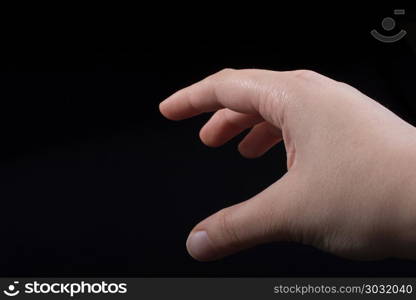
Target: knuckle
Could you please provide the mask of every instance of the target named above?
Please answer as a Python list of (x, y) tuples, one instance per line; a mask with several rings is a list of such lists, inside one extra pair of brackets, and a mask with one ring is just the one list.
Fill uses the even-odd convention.
[(234, 71), (236, 70), (232, 68), (224, 68), (217, 73), (222, 74), (228, 74), (233, 72)]
[(323, 76), (314, 71), (306, 69), (302, 69), (298, 70), (292, 71), (292, 74), (295, 78), (309, 81), (316, 80), (321, 77)]
[(219, 211), (219, 215), (220, 221), (219, 223), (220, 227), (220, 231), (231, 247), (235, 246), (235, 247), (240, 244), (240, 240), (234, 221), (232, 210), (228, 208), (226, 208)]
[(259, 113), (263, 116), (268, 116), (272, 123), (280, 127), (284, 124), (284, 120), (286, 115), (288, 106), (291, 105), (291, 99), (297, 97), (292, 97), (292, 90), (284, 85), (273, 87), (269, 92), (262, 94), (262, 101), (259, 101), (258, 109)]
[(186, 95), (189, 101), (188, 102), (191, 109), (196, 112), (198, 111), (197, 107), (195, 105), (200, 97), (194, 89), (187, 89), (186, 91)]
[(225, 68), (219, 71), (215, 74), (214, 73), (214, 77), (222, 79), (226, 77), (228, 77), (232, 75), (237, 70), (230, 68)]
[(232, 73), (236, 71), (235, 70), (231, 68), (225, 68), (223, 69), (210, 75), (204, 79), (205, 82), (213, 84), (213, 83), (218, 82), (224, 81), (227, 77), (231, 76)]

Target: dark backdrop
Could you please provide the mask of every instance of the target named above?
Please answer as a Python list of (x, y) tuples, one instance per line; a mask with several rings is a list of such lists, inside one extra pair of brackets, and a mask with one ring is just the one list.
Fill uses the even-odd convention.
[(347, 8), (341, 5), (326, 10), (305, 8), (285, 9), (267, 8), (240, 13), (220, 14), (218, 9), (204, 18), (201, 11), (161, 16), (158, 12), (126, 7), (101, 13), (97, 11), (63, 17), (62, 11), (55, 11), (48, 19), (38, 16), (29, 20), (20, 14), (2, 28), (0, 88), (1, 117), (0, 186), (1, 215), (0, 220), (0, 276), (191, 276), (416, 275), (415, 262), (395, 260), (360, 262), (341, 259), (306, 246), (284, 243), (264, 245), (213, 263), (199, 263), (189, 257), (184, 246), (187, 234), (197, 222), (218, 210), (254, 195), (285, 173), (285, 155), (283, 145), (277, 146), (261, 159), (249, 160), (240, 157), (236, 149), (239, 138), (218, 149), (207, 148), (198, 140), (198, 131), (209, 116), (205, 115), (181, 122), (164, 120), (158, 111), (158, 103), (174, 91), (225, 67), (285, 70), (307, 68), (351, 84), (388, 107), (410, 123), (416, 124), (415, 75), (416, 64), (414, 15), (409, 9), (403, 17), (396, 17), (398, 27), (409, 31), (405, 40), (392, 44), (383, 44), (372, 38), (368, 32), (374, 28), (385, 34), (380, 24), (384, 17), (393, 15), (393, 7), (366, 11), (359, 7)]

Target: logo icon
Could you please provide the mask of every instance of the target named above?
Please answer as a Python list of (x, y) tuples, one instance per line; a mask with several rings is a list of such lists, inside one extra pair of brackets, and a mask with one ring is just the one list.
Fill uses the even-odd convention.
[(19, 283), (19, 281), (14, 281), (12, 285), (11, 283), (8, 287), (8, 289), (3, 291), (5, 295), (12, 297), (13, 297), (19, 294), (20, 292), (16, 287)]
[[(392, 43), (398, 41), (404, 37), (407, 33), (405, 30), (401, 30), (397, 33), (393, 35), (384, 35), (378, 32), (378, 31), (374, 29), (370, 32), (373, 37), (382, 42), (387, 43)], [(385, 17), (382, 21), (381, 25), (385, 31), (390, 31), (394, 29), (396, 25), (396, 23), (394, 19), (390, 17)], [(403, 15), (405, 14), (405, 10), (403, 9), (395, 9), (394, 11), (394, 15)]]

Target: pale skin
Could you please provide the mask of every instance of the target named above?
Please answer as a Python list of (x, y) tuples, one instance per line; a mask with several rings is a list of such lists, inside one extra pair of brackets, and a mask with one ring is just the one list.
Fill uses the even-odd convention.
[(300, 70), (281, 72), (254, 69), (244, 70), (225, 69), (173, 94), (160, 104), (160, 111), (168, 119), (181, 120), (207, 112), (214, 112), (213, 117), (201, 128), (200, 137), (203, 143), (212, 147), (219, 147), (246, 129), (252, 128), (238, 145), (238, 151), (247, 158), (259, 157), (283, 140), (287, 155), (287, 174), (252, 198), (233, 206), (225, 208), (197, 224), (190, 233), (186, 245), (191, 256), (200, 261), (215, 260), (253, 246), (276, 241), (292, 241), (310, 245), (343, 257), (368, 260), (390, 257), (416, 259), (416, 128), (400, 118), (395, 114), (349, 85), (331, 79), (312, 71)]

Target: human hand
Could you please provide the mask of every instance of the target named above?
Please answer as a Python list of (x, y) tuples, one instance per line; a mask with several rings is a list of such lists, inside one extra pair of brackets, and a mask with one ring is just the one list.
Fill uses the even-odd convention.
[(160, 111), (167, 119), (180, 120), (206, 112), (216, 112), (200, 131), (200, 138), (206, 145), (216, 147), (223, 144), (247, 128), (253, 128), (238, 146), (241, 155), (251, 158), (258, 157), (283, 139), (286, 150), (288, 172), (276, 182), (251, 199), (221, 210), (196, 225), (188, 237), (187, 246), (189, 253), (196, 259), (204, 261), (217, 259), (255, 245), (275, 241), (293, 241), (311, 245), (340, 256), (358, 259), (375, 259), (387, 257), (416, 258), (416, 129), (376, 102), (352, 87), (311, 71), (303, 70), (280, 72), (261, 70), (239, 70), (225, 69), (191, 86), (177, 92), (160, 104)]

